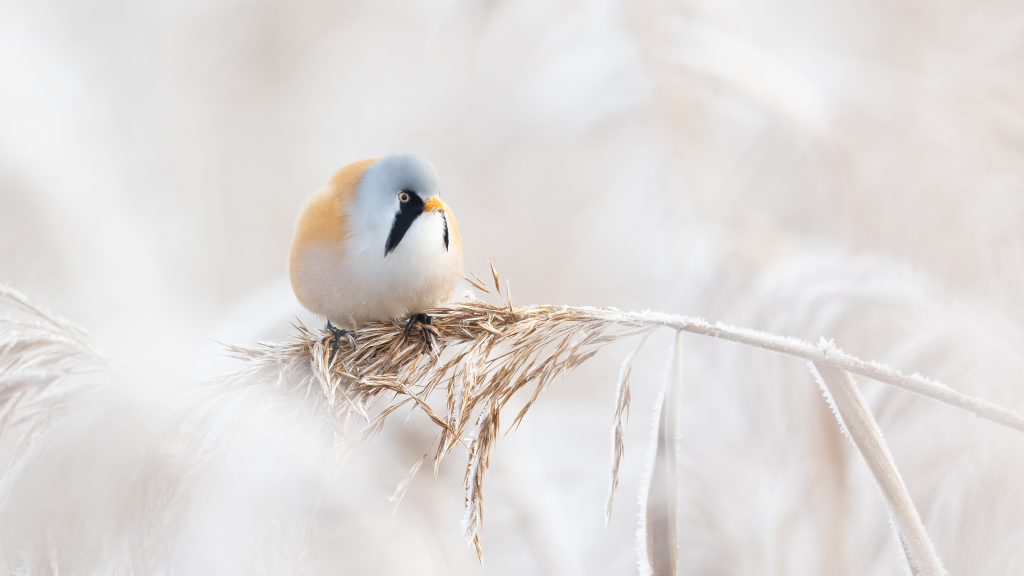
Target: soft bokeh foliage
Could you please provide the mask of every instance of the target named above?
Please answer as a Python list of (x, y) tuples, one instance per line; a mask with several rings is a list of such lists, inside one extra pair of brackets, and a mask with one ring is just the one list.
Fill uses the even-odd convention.
[[(56, 517), (70, 530), (66, 540), (36, 541), (66, 554), (72, 574), (99, 525), (120, 536), (104, 543), (129, 571), (141, 502), (121, 500), (121, 488), (157, 478), (177, 488), (180, 513), (168, 519), (155, 563), (188, 573), (248, 573), (300, 567), (312, 573), (628, 574), (635, 565), (633, 535), (645, 440), (669, 340), (654, 338), (634, 361), (632, 408), (618, 501), (608, 530), (603, 519), (616, 375), (629, 344), (598, 357), (548, 390), (518, 429), (504, 437), (488, 479), (487, 564), (481, 569), (459, 534), (461, 469), (419, 475), (395, 514), (386, 498), (432, 438), (428, 424), (415, 417), (352, 449), (342, 468), (317, 427), (256, 397), (235, 403), (220, 427), (198, 434), (191, 383), (232, 366), (213, 339), (236, 343), (285, 338), (299, 309), (288, 291), (283, 270), (294, 217), (301, 200), (345, 162), (393, 151), (414, 151), (434, 160), (465, 237), (467, 268), (486, 275), (485, 257), (495, 258), (518, 303), (563, 303), (672, 310), (813, 340), (825, 335), (856, 355), (928, 374), (970, 393), (1022, 409), (1024, 250), (1024, 6), (1014, 2), (665, 2), (311, 2), (2, 0), (0, 21), (0, 278), (88, 329), (123, 383), (76, 406), (25, 484), (11, 490), (0, 520), (8, 566), (36, 549), (18, 546)], [(679, 532), (684, 573), (891, 574), (902, 562), (870, 478), (838, 430), (804, 364), (736, 345), (685, 339)], [(1021, 525), (1024, 438), (941, 406), (866, 382), (864, 388), (939, 553), (953, 574), (1015, 574), (1024, 571)]]

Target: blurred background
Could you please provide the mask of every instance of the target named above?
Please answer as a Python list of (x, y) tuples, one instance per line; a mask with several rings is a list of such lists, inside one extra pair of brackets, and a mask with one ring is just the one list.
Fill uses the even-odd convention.
[[(386, 498), (433, 439), (427, 422), (397, 419), (337, 469), (310, 434), (255, 410), (254, 425), (226, 424), (212, 442), (237, 447), (231, 466), (179, 445), (163, 419), (193, 383), (236, 367), (219, 344), (281, 341), (305, 315), (290, 293), (284, 270), (294, 218), (303, 199), (349, 161), (394, 152), (413, 151), (433, 160), (464, 235), (467, 270), (486, 276), (488, 256), (510, 282), (515, 303), (596, 305), (683, 313), (816, 341), (827, 336), (848, 352), (923, 374), (1012, 408), (1024, 409), (1024, 5), (1010, 1), (670, 2), (666, 1), (454, 2), (214, 0), (171, 2), (0, 0), (0, 280), (84, 327), (131, 384), (77, 410), (57, 442), (28, 462), (8, 460), (0, 480), (0, 562), (23, 573), (630, 574), (638, 571), (634, 532), (652, 407), (664, 374), (670, 336), (655, 337), (637, 357), (622, 484), (609, 528), (603, 519), (616, 374), (630, 344), (612, 347), (547, 391), (520, 428), (501, 438), (488, 480), (482, 568), (461, 536), (462, 467), (454, 457), (436, 477), (423, 470), (396, 511)], [(690, 336), (685, 340), (679, 533), (681, 574), (897, 574), (904, 563), (876, 489), (800, 361)], [(952, 409), (865, 381), (863, 387), (946, 568), (959, 575), (1024, 573), (1024, 438)], [(120, 476), (159, 452), (161, 486), (189, 485), (169, 500), (128, 499), (147, 480)], [(173, 519), (153, 528), (151, 510)]]

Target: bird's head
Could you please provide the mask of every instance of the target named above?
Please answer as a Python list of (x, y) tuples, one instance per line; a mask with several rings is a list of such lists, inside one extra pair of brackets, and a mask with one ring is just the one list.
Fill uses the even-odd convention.
[(428, 161), (411, 154), (397, 154), (383, 157), (368, 164), (355, 186), (350, 212), (353, 231), (364, 237), (382, 240), (380, 247), (385, 257), (399, 247), (414, 225), (427, 225), (438, 230), (437, 241), (447, 251), (449, 242), (447, 206), (440, 200), (438, 180), (435, 169)]

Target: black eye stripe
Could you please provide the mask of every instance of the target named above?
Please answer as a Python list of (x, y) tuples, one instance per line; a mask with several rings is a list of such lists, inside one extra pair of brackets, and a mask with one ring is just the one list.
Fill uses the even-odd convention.
[(449, 230), (446, 213), (442, 212), (443, 230), (443, 237), (444, 245), (447, 252), (449, 248)]
[(396, 215), (385, 246), (385, 255), (389, 254), (396, 248), (410, 228), (415, 219), (423, 213), (424, 202), (417, 194), (407, 191), (402, 191), (410, 194), (409, 202), (401, 203), (399, 211)]

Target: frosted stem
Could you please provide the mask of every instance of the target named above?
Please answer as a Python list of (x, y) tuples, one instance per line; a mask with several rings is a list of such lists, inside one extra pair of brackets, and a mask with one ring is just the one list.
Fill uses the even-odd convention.
[(726, 340), (806, 359), (820, 366), (831, 366), (847, 372), (864, 376), (973, 413), (978, 416), (1024, 433), (1024, 418), (1014, 411), (985, 400), (959, 392), (942, 383), (918, 374), (907, 375), (878, 362), (869, 362), (848, 354), (826, 342), (816, 345), (794, 338), (774, 335), (747, 328), (732, 326), (718, 322), (713, 324), (701, 319), (651, 312), (624, 312), (610, 309), (579, 307), (565, 307), (561, 309), (578, 311), (606, 321), (633, 326), (662, 326), (677, 330)]
[(831, 366), (811, 364), (811, 369), (828, 400), (842, 428), (860, 453), (876, 481), (885, 501), (912, 574), (924, 576), (944, 576), (948, 575), (939, 558), (911, 499), (875, 419), (850, 374)]
[(652, 450), (646, 474), (648, 481), (644, 483), (641, 494), (641, 515), (638, 540), (641, 574), (652, 574), (656, 576), (673, 576), (677, 574), (678, 561), (677, 506), (679, 440), (680, 436), (679, 403), (682, 384), (681, 333), (677, 333), (671, 353), (669, 369), (664, 386), (656, 402), (651, 438)]

